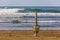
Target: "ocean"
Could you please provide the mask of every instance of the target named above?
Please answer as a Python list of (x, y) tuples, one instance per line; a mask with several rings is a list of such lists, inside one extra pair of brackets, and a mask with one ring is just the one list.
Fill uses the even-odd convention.
[[(30, 9), (30, 8), (34, 9), (38, 9), (41, 10), (37, 13), (38, 17), (37, 16), (38, 21), (38, 25), (39, 25), (41, 30), (60, 30), (60, 7), (33, 7), (35, 6), (31, 7), (27, 6), (28, 7), (24, 6), (1, 6), (0, 9), (0, 30), (32, 30), (32, 27), (34, 24), (34, 19), (35, 21), (34, 17), (35, 13), (34, 12), (30, 12), (30, 10), (27, 11), (26, 9)], [(15, 20), (24, 21), (32, 21), (32, 23), (4, 23), (7, 22), (11, 22)]]

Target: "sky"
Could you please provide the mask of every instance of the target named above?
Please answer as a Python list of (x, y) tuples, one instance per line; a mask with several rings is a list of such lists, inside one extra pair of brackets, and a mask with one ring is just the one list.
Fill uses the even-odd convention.
[(0, 0), (0, 6), (60, 6), (60, 0)]

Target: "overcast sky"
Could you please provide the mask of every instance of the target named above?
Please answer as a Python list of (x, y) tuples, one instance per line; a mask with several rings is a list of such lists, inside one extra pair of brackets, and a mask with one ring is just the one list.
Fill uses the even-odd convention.
[(60, 0), (0, 0), (0, 6), (60, 6)]

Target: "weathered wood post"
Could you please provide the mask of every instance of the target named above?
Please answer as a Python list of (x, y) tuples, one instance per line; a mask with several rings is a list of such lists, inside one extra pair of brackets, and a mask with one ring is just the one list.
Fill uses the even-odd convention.
[(34, 36), (36, 36), (37, 38), (39, 31), (39, 27), (37, 23), (37, 12), (35, 12), (35, 23), (33, 27)]

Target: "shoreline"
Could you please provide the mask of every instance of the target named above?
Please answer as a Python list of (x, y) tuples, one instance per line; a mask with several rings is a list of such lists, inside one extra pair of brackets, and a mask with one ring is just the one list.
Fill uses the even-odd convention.
[[(0, 30), (32, 30), (32, 27), (3, 27), (5, 28), (1, 27)], [(40, 27), (40, 30), (60, 30), (60, 27)]]

